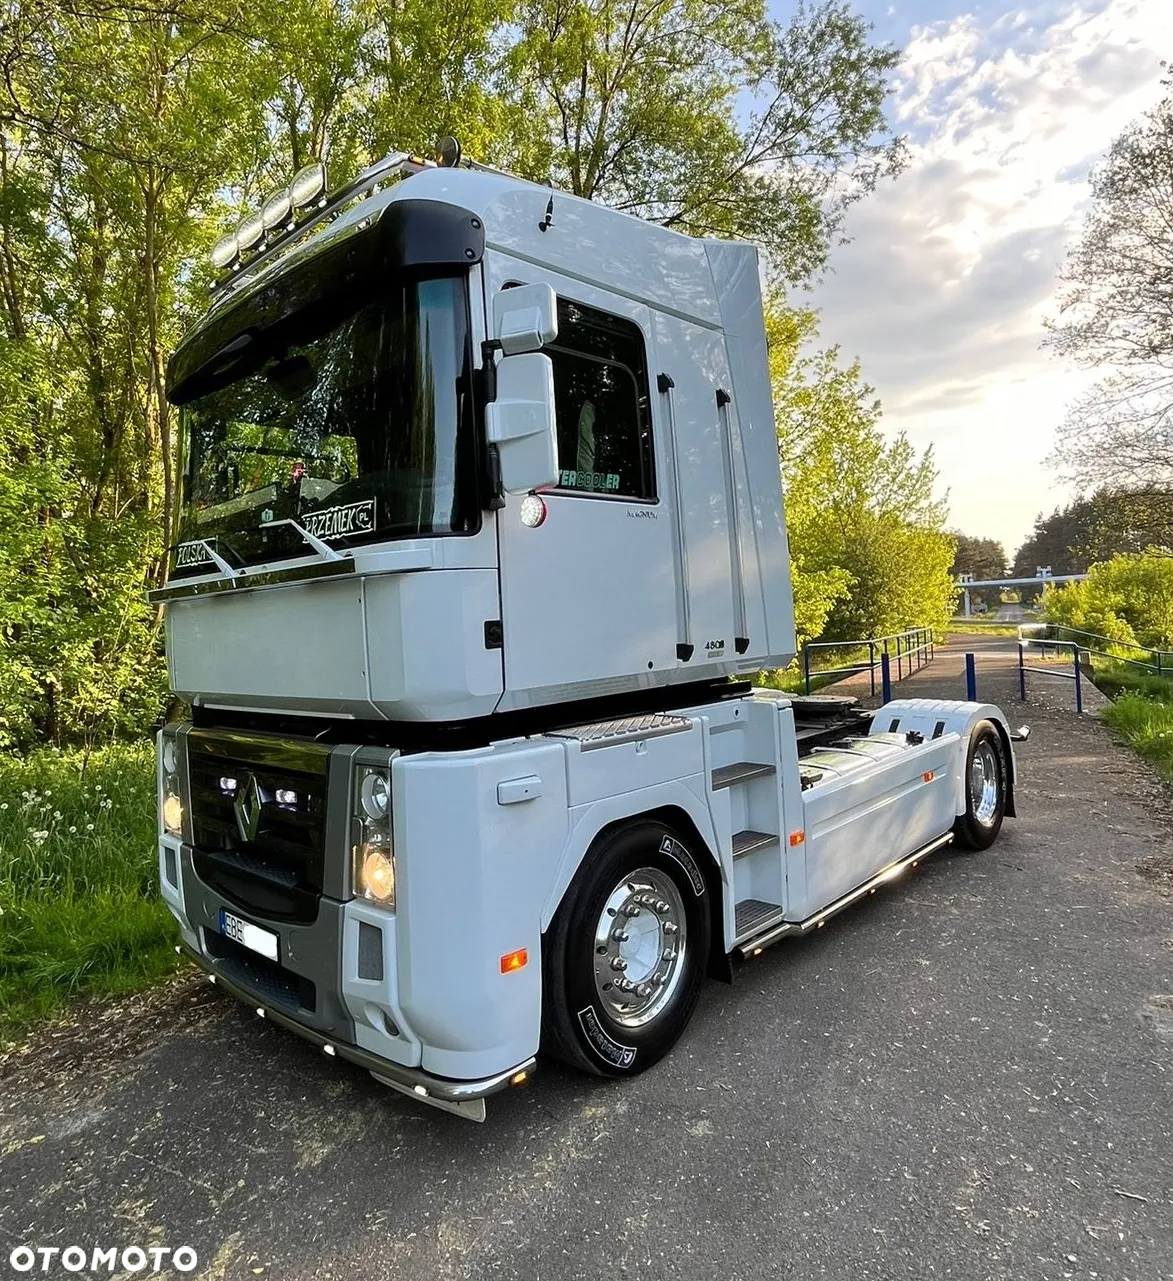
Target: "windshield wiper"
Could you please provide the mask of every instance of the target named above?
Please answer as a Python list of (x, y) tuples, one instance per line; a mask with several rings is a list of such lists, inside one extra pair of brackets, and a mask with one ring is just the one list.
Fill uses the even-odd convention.
[(342, 554), (321, 539), (316, 536), (292, 518), (283, 518), (263, 523), (261, 529), (269, 529), (281, 525), (289, 525), (300, 534), (307, 543), (327, 561), (339, 560), (343, 559)]
[(235, 579), (241, 576), (242, 571), (235, 568), (217, 552), (210, 541), (205, 539), (188, 540), (187, 545), (196, 546), (202, 548), (220, 571), (230, 578)]

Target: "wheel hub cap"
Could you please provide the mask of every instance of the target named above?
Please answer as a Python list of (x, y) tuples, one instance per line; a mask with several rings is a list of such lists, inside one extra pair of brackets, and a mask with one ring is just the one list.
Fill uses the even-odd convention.
[(989, 827), (994, 822), (998, 808), (1000, 788), (1000, 768), (992, 743), (987, 740), (978, 745), (971, 760), (969, 784), (971, 809), (974, 817), (981, 825)]
[(621, 881), (607, 897), (595, 930), (594, 972), (596, 989), (604, 1008), (613, 1020), (629, 1028), (648, 1024), (669, 1003), (680, 981), (687, 944), (686, 920), (682, 896), (670, 876), (657, 869), (643, 867)]

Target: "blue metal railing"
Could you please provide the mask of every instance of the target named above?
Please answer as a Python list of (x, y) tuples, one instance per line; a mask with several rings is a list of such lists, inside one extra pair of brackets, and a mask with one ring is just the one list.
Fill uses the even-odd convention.
[[(1023, 630), (1020, 626), (1018, 645), (1018, 673), (1020, 701), (1026, 701), (1026, 672), (1074, 681), (1076, 712), (1082, 715), (1083, 707), (1081, 670), (1079, 660), (1082, 647), (1073, 641), (1023, 636)], [(1046, 647), (1071, 650), (1072, 672), (1045, 667), (1027, 666), (1025, 660), (1026, 649), (1031, 646), (1042, 647), (1044, 660), (1046, 656)]]
[[(934, 657), (935, 643), (932, 627), (917, 627), (886, 636), (846, 642), (809, 642), (803, 646), (802, 656), (803, 660), (804, 693), (810, 694), (812, 678), (829, 676), (844, 677), (864, 672), (869, 672), (871, 696), (876, 694), (876, 671), (886, 666), (890, 669), (894, 663), (898, 681), (920, 669)], [(868, 661), (834, 667), (812, 667), (811, 656), (814, 651), (837, 649), (842, 650), (858, 650), (865, 647), (868, 651)], [(885, 702), (890, 695), (885, 689)]]
[[(1022, 624), (1018, 628), (1019, 639), (1040, 647), (1045, 656), (1047, 646), (1067, 648), (1072, 642), (1091, 655), (1141, 668), (1159, 676), (1173, 676), (1173, 652), (1143, 646), (1133, 642), (1121, 642), (1100, 634), (1059, 624)], [(1146, 655), (1146, 659), (1123, 656), (1118, 650), (1126, 650)], [(1102, 642), (1100, 646), (1088, 642)]]

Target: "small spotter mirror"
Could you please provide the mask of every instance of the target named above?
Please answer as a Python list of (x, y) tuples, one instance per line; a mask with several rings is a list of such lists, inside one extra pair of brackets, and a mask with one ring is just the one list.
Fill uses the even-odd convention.
[(437, 146), (436, 161), (440, 167), (455, 167), (459, 165), (462, 157), (462, 148), (458, 139), (451, 135), (441, 138)]
[(557, 300), (553, 288), (545, 283), (519, 286), (500, 291), (493, 299), (493, 334), (505, 356), (536, 351), (557, 337)]

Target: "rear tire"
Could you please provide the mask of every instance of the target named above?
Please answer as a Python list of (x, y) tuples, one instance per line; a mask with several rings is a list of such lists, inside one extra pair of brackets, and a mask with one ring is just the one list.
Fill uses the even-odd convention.
[(996, 727), (990, 721), (982, 721), (976, 725), (971, 733), (966, 758), (965, 781), (966, 811), (956, 819), (953, 829), (956, 841), (961, 847), (973, 850), (983, 850), (991, 846), (999, 834), (1005, 813), (1009, 778), (1009, 769), (1004, 742)]
[(609, 833), (592, 848), (566, 894), (544, 942), (543, 1051), (577, 1068), (604, 1076), (634, 1076), (656, 1063), (677, 1042), (693, 1014), (707, 967), (711, 930), (706, 880), (694, 854), (680, 835), (659, 822), (640, 820)]

